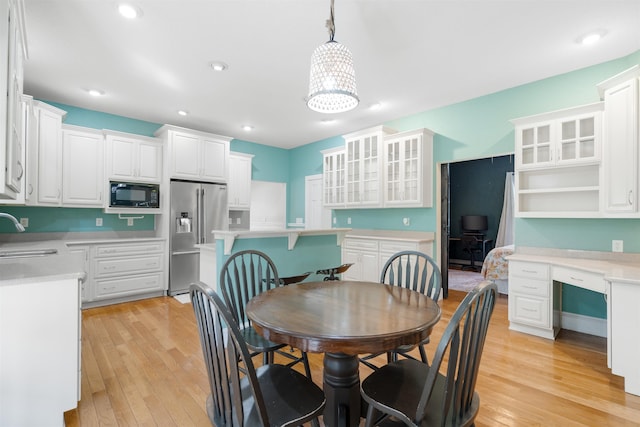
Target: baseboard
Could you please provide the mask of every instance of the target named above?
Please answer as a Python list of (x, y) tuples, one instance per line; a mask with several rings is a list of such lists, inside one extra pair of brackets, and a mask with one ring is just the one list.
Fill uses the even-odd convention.
[(566, 329), (578, 332), (601, 337), (607, 337), (607, 320), (593, 317), (566, 312), (562, 312), (561, 317), (561, 325), (562, 329)]

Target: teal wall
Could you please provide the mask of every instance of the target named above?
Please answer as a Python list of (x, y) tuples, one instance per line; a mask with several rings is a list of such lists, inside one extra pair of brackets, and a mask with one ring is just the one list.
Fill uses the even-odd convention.
[[(300, 236), (293, 250), (288, 251), (288, 238), (282, 237), (247, 239), (237, 239), (233, 245), (232, 254), (247, 249), (256, 249), (264, 252), (272, 259), (277, 268), (279, 275), (283, 277), (293, 276), (308, 272), (313, 272), (305, 281), (322, 280), (323, 276), (315, 275), (316, 270), (339, 266), (341, 262), (340, 248), (337, 244), (337, 239), (335, 235), (324, 235), (320, 236)], [(220, 269), (229, 257), (224, 255), (224, 240), (216, 240), (216, 262)]]
[[(507, 154), (514, 152), (514, 129), (510, 119), (599, 101), (596, 84), (640, 62), (640, 51), (627, 57), (447, 106), (401, 118), (384, 124), (399, 131), (425, 127), (434, 131), (434, 160), (435, 164)], [(624, 239), (625, 252), (640, 253), (640, 219), (516, 219), (516, 245), (604, 251), (610, 251), (611, 239)], [(231, 150), (255, 154), (252, 175), (253, 180), (286, 182), (288, 190), (288, 223), (297, 217), (304, 217), (304, 177), (322, 172), (322, 150), (342, 145), (344, 138), (337, 136), (289, 150), (279, 149), (241, 140), (231, 140)], [(435, 231), (437, 213), (435, 207), (422, 209), (366, 209), (334, 210), (333, 214), (338, 227)], [(68, 112), (66, 123), (97, 128), (105, 128), (151, 136), (160, 125), (54, 103), (52, 104)], [(60, 223), (60, 227), (70, 227), (74, 223), (85, 231), (99, 231), (108, 229), (91, 227), (101, 210), (54, 208), (40, 214), (35, 211), (48, 208), (2, 207), (3, 211), (47, 219), (53, 224)], [(582, 303), (590, 298), (572, 293), (570, 287), (565, 287), (567, 293), (565, 310), (605, 317), (603, 304), (594, 303), (585, 308)], [(339, 248), (330, 244), (322, 254), (330, 265), (339, 262)], [(131, 230), (124, 221), (104, 220), (117, 230)], [(12, 232), (11, 223), (0, 223), (0, 232)], [(411, 217), (411, 226), (402, 226), (402, 217)], [(136, 221), (136, 227), (149, 227), (151, 224)], [(434, 168), (433, 184), (435, 189), (437, 168)]]

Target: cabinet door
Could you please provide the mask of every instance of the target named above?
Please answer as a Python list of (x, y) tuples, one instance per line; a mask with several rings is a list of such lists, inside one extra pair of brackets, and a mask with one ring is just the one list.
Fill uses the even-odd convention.
[(516, 130), (516, 148), (520, 156), (516, 156), (520, 168), (547, 166), (553, 165), (553, 149), (552, 145), (554, 128), (551, 121), (529, 126), (525, 126)]
[(559, 120), (558, 124), (557, 159), (557, 164), (587, 163), (600, 160), (601, 113), (598, 112)]
[(160, 183), (162, 176), (162, 157), (163, 149), (161, 144), (152, 142), (140, 141), (139, 144), (138, 155), (137, 172), (136, 176), (140, 181)]
[(38, 167), (37, 188), (37, 204), (50, 205), (59, 205), (62, 200), (62, 141), (61, 116), (53, 112), (43, 109), (38, 109), (37, 115), (38, 119), (37, 140), (38, 152), (37, 169)]
[(604, 211), (611, 214), (637, 213), (638, 191), (638, 98), (638, 79), (636, 78), (605, 91), (605, 117), (603, 153)]
[(381, 163), (379, 150), (381, 141), (380, 137), (377, 133), (362, 136), (355, 139), (347, 140), (346, 145), (346, 204), (352, 206), (356, 205), (363, 206), (379, 206), (381, 202), (380, 181), (380, 167)]
[(23, 91), (23, 58), (22, 54), (23, 46), (16, 11), (10, 8), (8, 75), (7, 82), (8, 86), (7, 95), (7, 124), (6, 177), (6, 186), (12, 193), (19, 193), (21, 189), (21, 181), (24, 175), (23, 150), (23, 137), (22, 108), (21, 99)]
[(103, 134), (76, 130), (64, 129), (63, 134), (63, 159), (62, 163), (63, 205), (74, 206), (94, 206), (99, 207), (103, 206), (102, 191), (104, 182), (103, 167)]
[(323, 204), (328, 207), (343, 207), (345, 203), (345, 150), (341, 149), (330, 153), (325, 153), (323, 156)]
[(251, 157), (231, 154), (229, 158), (228, 202), (230, 209), (234, 209), (249, 210), (251, 201), (251, 173), (252, 161)]
[(204, 138), (202, 141), (202, 151), (201, 155), (202, 167), (202, 178), (208, 180), (219, 182), (227, 182), (227, 170), (229, 146), (228, 141), (221, 141), (213, 139)]
[(107, 176), (111, 179), (120, 179), (129, 180), (135, 177), (137, 154), (137, 145), (135, 141), (130, 139), (108, 135), (106, 139), (107, 146), (108, 166)]
[(201, 175), (200, 143), (200, 138), (196, 136), (177, 132), (173, 132), (171, 136), (171, 176), (176, 178), (199, 179)]
[(91, 301), (93, 296), (93, 287), (91, 283), (92, 280), (90, 268), (91, 268), (90, 259), (90, 245), (70, 245), (69, 248), (69, 252), (76, 255), (81, 258), (84, 269), (86, 275), (85, 280), (80, 283), (81, 289), (80, 288), (81, 298), (81, 302)]

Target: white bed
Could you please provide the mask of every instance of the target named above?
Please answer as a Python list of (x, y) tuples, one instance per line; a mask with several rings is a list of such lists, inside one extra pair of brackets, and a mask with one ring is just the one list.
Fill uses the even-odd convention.
[(514, 253), (514, 245), (507, 245), (509, 246), (498, 247), (491, 250), (485, 258), (481, 272), (482, 276), (487, 280), (490, 280), (497, 284), (499, 293), (504, 294), (508, 294), (508, 262), (505, 258)]

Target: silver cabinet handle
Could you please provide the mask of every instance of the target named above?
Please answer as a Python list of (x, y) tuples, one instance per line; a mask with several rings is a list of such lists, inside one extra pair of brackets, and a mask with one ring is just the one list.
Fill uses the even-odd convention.
[(24, 169), (20, 161), (18, 161), (17, 164), (20, 168), (20, 173), (16, 180), (20, 181), (21, 180), (24, 174)]
[(632, 196), (633, 194), (633, 190), (629, 190), (628, 199), (630, 205), (633, 205), (633, 201)]

